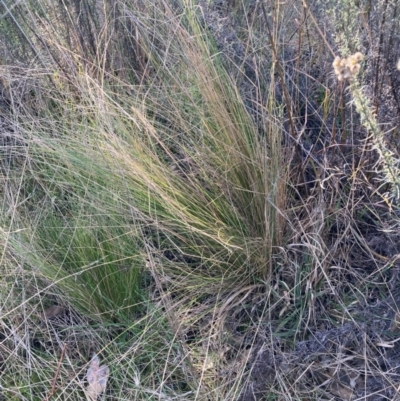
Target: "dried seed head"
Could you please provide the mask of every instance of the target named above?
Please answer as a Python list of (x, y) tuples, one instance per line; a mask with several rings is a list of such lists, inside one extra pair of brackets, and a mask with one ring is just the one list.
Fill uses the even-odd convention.
[(360, 65), (359, 64), (355, 64), (350, 66), (349, 67), (349, 71), (352, 76), (357, 74), (358, 73), (360, 69)]
[(341, 58), (338, 56), (336, 56), (332, 64), (332, 66), (336, 69), (338, 67), (340, 67), (341, 63)]
[(332, 64), (336, 76), (339, 81), (342, 81), (346, 79), (350, 79), (356, 75), (360, 70), (360, 65), (359, 63), (363, 60), (364, 56), (359, 52), (356, 53), (346, 58), (341, 58), (338, 56), (336, 56)]
[(355, 65), (359, 62), (358, 61), (357, 59), (353, 57), (349, 57), (347, 61), (347, 64), (351, 66), (354, 65)]
[(349, 69), (346, 69), (343, 73), (343, 75), (342, 73), (344, 79), (346, 79), (350, 78), (352, 74), (351, 73)]

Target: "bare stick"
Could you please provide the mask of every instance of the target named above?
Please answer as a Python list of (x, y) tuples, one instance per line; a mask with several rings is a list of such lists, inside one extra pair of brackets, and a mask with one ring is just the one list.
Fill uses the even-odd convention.
[(56, 383), (61, 367), (62, 362), (64, 358), (66, 349), (66, 344), (64, 344), (62, 350), (60, 358), (55, 375), (52, 382), (51, 390), (49, 395), (42, 400), (45, 401), (49, 401), (52, 396), (54, 395), (55, 391)]

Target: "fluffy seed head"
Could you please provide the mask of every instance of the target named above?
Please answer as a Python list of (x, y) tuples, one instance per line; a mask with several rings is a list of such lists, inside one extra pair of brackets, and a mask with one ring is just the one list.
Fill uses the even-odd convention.
[(336, 76), (339, 81), (342, 81), (346, 79), (350, 79), (356, 75), (360, 70), (360, 65), (359, 63), (363, 60), (364, 56), (359, 52), (356, 53), (346, 58), (341, 58), (338, 56), (336, 56), (332, 64)]

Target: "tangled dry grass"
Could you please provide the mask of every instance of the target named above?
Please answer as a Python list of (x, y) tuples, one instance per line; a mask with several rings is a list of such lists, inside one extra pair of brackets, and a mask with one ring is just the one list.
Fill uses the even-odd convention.
[(398, 285), (400, 266), (398, 140), (400, 117), (400, 74), (396, 67), (400, 38), (398, 8), (395, 1), (228, 1), (61, 1), (56, 4), (38, 0), (0, 6), (2, 40), (1, 63), (1, 190), (0, 367), (0, 400), (75, 400), (85, 398), (86, 374), (94, 353), (110, 371), (107, 383), (92, 398), (112, 400), (398, 400), (400, 300)]

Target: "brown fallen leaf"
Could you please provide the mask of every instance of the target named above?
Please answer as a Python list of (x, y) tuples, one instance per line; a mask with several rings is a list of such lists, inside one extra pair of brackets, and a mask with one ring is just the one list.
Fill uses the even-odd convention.
[(351, 401), (353, 397), (353, 390), (342, 383), (338, 381), (335, 380), (331, 385), (329, 390), (333, 395), (337, 396), (346, 401)]
[(62, 314), (65, 312), (65, 308), (59, 305), (54, 305), (50, 307), (44, 310), (45, 311), (41, 314), (40, 315), (43, 320), (45, 320), (53, 318)]
[(339, 398), (344, 401), (351, 401), (353, 398), (353, 389), (349, 387), (338, 378), (338, 372), (332, 367), (325, 371), (321, 368), (313, 373), (317, 373), (317, 377), (325, 380), (323, 384), (327, 393), (335, 396)]

